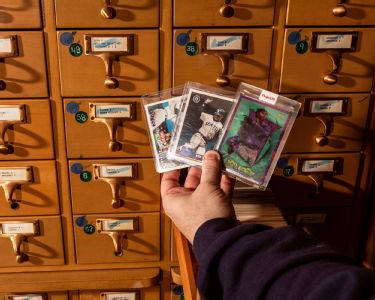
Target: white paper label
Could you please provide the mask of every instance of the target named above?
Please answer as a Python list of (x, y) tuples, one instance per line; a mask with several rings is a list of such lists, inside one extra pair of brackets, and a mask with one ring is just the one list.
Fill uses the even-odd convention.
[(9, 181), (27, 181), (28, 179), (28, 173), (27, 168), (0, 168), (0, 182)]
[(10, 38), (4, 38), (0, 39), (0, 53), (10, 53), (14, 52), (12, 50), (12, 43)]
[(123, 219), (119, 220), (102, 220), (102, 230), (107, 231), (125, 231), (134, 230), (134, 220), (132, 219)]
[(0, 121), (19, 121), (22, 119), (19, 107), (18, 106), (16, 107), (0, 107)]
[(2, 223), (2, 233), (5, 234), (35, 234), (34, 227), (34, 223)]
[(310, 112), (313, 113), (342, 113), (343, 111), (343, 105), (344, 101), (342, 100), (312, 100), (311, 103)]
[(325, 223), (326, 219), (326, 214), (297, 214), (296, 219), (296, 223), (299, 224), (321, 224)]
[(128, 50), (127, 47), (127, 37), (91, 37), (91, 47), (93, 52), (125, 52)]
[(276, 103), (278, 96), (278, 95), (268, 91), (264, 90), (263, 89), (259, 97), (259, 100), (273, 105)]
[(130, 118), (131, 116), (130, 112), (131, 110), (131, 106), (127, 104), (121, 105), (116, 105), (118, 104), (114, 105), (95, 105), (95, 113), (96, 117), (107, 118)]
[(37, 295), (25, 295), (21, 296), (11, 296), (10, 300), (43, 300), (43, 296)]
[(100, 177), (108, 178), (119, 177), (131, 177), (133, 176), (132, 169), (132, 165), (118, 165), (116, 166), (100, 166)]
[(105, 300), (136, 300), (136, 293), (111, 293), (109, 294), (105, 294)]
[(307, 160), (303, 162), (302, 171), (303, 172), (333, 172), (334, 170), (334, 160)]
[(213, 36), (209, 35), (211, 36), (207, 36), (207, 44), (206, 46), (207, 50), (242, 50), (242, 42), (243, 36), (235, 36), (231, 35), (225, 36)]
[(350, 34), (319, 34), (317, 40), (316, 48), (319, 49), (351, 49), (352, 45), (352, 40), (353, 36)]

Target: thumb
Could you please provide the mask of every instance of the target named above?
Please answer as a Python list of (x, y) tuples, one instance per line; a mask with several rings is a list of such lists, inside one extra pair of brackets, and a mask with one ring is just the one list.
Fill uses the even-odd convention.
[(201, 179), (201, 183), (204, 183), (218, 186), (220, 185), (221, 177), (221, 159), (219, 153), (215, 151), (208, 151), (204, 156), (202, 170)]

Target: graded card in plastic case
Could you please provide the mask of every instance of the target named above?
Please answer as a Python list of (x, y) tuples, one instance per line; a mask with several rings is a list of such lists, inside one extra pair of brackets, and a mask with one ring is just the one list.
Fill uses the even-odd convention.
[(231, 176), (260, 189), (265, 189), (269, 181), (290, 131), (300, 108), (300, 103), (291, 99), (270, 92), (245, 83), (241, 83), (237, 91), (235, 98), (235, 103), (223, 130), (224, 134), (220, 138), (215, 147), (222, 155), (226, 173)]
[(172, 89), (168, 89), (142, 96), (143, 107), (147, 122), (150, 141), (153, 153), (156, 171), (160, 173), (183, 168), (188, 166), (184, 163), (173, 161), (167, 158), (168, 147), (169, 149), (178, 113), (180, 113), (182, 96), (184, 86), (179, 86)]
[(206, 151), (214, 149), (216, 143), (222, 134), (225, 122), (228, 117), (233, 105), (233, 99), (234, 93), (232, 92), (192, 82), (189, 82), (185, 84), (182, 100), (182, 107), (176, 123), (176, 127), (169, 150), (168, 158), (195, 166), (201, 166), (203, 157)]

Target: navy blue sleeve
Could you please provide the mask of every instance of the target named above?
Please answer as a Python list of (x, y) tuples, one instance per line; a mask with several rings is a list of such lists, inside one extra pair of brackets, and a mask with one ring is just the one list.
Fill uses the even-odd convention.
[(311, 300), (334, 299), (375, 299), (375, 271), (354, 265), (350, 259), (334, 251), (327, 245), (318, 241), (301, 230), (293, 227), (286, 227), (274, 229), (264, 225), (256, 224), (247, 224), (237, 225), (233, 220), (223, 219), (213, 219), (203, 224), (198, 230), (194, 238), (193, 249), (199, 265), (198, 278), (198, 288), (203, 299), (216, 300), (224, 299), (233, 300), (262, 299), (307, 299)]

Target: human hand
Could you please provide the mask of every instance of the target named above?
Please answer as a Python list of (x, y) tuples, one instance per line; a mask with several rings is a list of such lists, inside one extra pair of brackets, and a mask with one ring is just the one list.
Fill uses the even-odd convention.
[(179, 181), (180, 170), (172, 171), (164, 174), (161, 183), (161, 191), (163, 206), (166, 213), (171, 219), (177, 227), (192, 244), (195, 234), (199, 227), (205, 222), (211, 219), (218, 218), (235, 218), (235, 214), (231, 199), (235, 181), (227, 176), (221, 174), (221, 159), (219, 153), (215, 151), (207, 151), (204, 157), (202, 169), (195, 167), (191, 167), (186, 178), (184, 186), (180, 186)]

